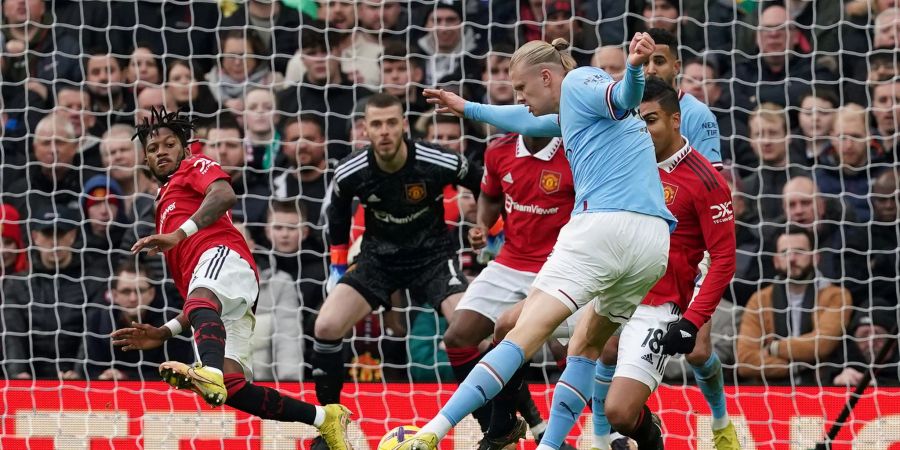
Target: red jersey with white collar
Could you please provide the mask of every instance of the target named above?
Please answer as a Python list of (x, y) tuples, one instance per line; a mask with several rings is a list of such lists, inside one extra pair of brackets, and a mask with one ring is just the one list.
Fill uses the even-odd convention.
[[(731, 193), (724, 179), (708, 160), (691, 147), (685, 138), (686, 145), (673, 156), (658, 164), (667, 207), (678, 220), (677, 229), (671, 234), (669, 258), (666, 272), (645, 298), (643, 304), (658, 305), (673, 301), (685, 312), (684, 317), (699, 328), (708, 321), (722, 297), (724, 290), (732, 280), (735, 270), (736, 247), (734, 219)], [(691, 302), (698, 270), (705, 251), (710, 252), (710, 267), (696, 298)]]
[(561, 139), (555, 138), (543, 149), (533, 154), (526, 148), (522, 137), (516, 134), (509, 134), (494, 141), (487, 149), (484, 158), (484, 173), (481, 185), (482, 195), (504, 196), (505, 224), (505, 241), (496, 261), (512, 269), (529, 272), (538, 272), (550, 254), (560, 230), (568, 221), (574, 205), (575, 196), (573, 179)]
[[(198, 210), (205, 197), (207, 189), (212, 183), (218, 180), (230, 181), (229, 175), (222, 170), (219, 164), (203, 155), (197, 155), (183, 160), (179, 167), (159, 190), (156, 209), (156, 233), (163, 234), (174, 232)], [(188, 298), (188, 286), (195, 268), (202, 254), (209, 249), (222, 245), (226, 246), (236, 252), (252, 267), (258, 278), (258, 271), (244, 236), (233, 226), (230, 210), (212, 224), (201, 229), (164, 254), (177, 289), (184, 299)]]

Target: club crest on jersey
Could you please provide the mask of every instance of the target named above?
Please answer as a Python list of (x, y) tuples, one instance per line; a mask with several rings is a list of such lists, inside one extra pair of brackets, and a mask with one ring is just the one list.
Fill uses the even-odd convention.
[(407, 200), (413, 203), (417, 203), (424, 199), (426, 195), (426, 188), (424, 183), (414, 183), (410, 184), (405, 184), (405, 191)]
[(540, 187), (545, 193), (550, 194), (558, 191), (560, 187), (561, 181), (561, 175), (560, 173), (544, 169), (546, 170), (542, 171), (540, 179)]
[(663, 189), (664, 197), (666, 205), (671, 205), (674, 201), (678, 190), (678, 186), (669, 183), (663, 182)]

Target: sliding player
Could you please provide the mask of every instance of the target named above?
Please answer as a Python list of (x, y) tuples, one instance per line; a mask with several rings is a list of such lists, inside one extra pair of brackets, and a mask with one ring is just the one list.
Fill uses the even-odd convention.
[(161, 378), (174, 387), (192, 389), (214, 408), (223, 404), (265, 419), (309, 424), (317, 427), (331, 450), (351, 450), (346, 433), (350, 411), (338, 404), (317, 406), (283, 395), (278, 390), (252, 384), (250, 344), (254, 321), (253, 311), (259, 290), (257, 269), (245, 239), (232, 223), (229, 211), (237, 200), (228, 176), (216, 162), (201, 155), (191, 156), (187, 148), (193, 125), (185, 116), (153, 108), (150, 119), (138, 126), (137, 135), (145, 150), (145, 163), (161, 185), (157, 200), (156, 223), (157, 234), (139, 239), (131, 249), (135, 254), (146, 248), (152, 256), (163, 252), (179, 293), (186, 299), (183, 312), (160, 328), (138, 323), (112, 333), (113, 343), (127, 351), (155, 348), (171, 337), (181, 334), (183, 328), (191, 326), (199, 361), (192, 366), (176, 361), (165, 362), (160, 367)]

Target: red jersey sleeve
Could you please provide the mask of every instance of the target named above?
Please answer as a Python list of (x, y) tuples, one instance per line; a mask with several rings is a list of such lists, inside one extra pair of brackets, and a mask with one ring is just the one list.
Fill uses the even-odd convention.
[[(694, 202), (705, 246), (710, 255), (709, 269), (697, 295), (683, 316), (699, 328), (709, 320), (721, 299), (724, 291), (734, 277), (736, 261), (736, 244), (734, 218), (731, 193), (721, 175), (715, 172), (714, 176), (717, 183), (713, 190), (694, 196)], [(698, 190), (706, 190), (699, 186)]]
[(220, 167), (219, 163), (203, 156), (196, 156), (182, 162), (191, 166), (186, 174), (185, 180), (187, 185), (200, 194), (205, 195), (208, 188), (213, 182), (222, 179), (230, 182), (230, 176)]
[(499, 152), (490, 148), (485, 153), (483, 174), (481, 182), (481, 192), (491, 197), (499, 197), (502, 193), (502, 188), (499, 177), (497, 173), (497, 168), (498, 164), (497, 157)]

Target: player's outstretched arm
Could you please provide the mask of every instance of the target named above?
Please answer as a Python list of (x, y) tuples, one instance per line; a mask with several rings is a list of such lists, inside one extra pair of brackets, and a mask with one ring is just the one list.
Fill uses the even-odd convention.
[(169, 329), (165, 327), (155, 327), (148, 324), (133, 322), (131, 327), (121, 329), (114, 331), (111, 335), (113, 345), (119, 347), (124, 351), (153, 349), (162, 345), (165, 341), (171, 337)]
[(531, 114), (524, 105), (487, 105), (465, 100), (456, 94), (439, 89), (427, 89), (423, 92), (429, 103), (436, 106), (436, 111), (440, 113), (450, 113), (457, 116), (487, 123), (504, 130), (518, 133), (526, 136), (543, 137), (560, 137), (561, 133), (557, 114), (550, 114), (537, 117)]

